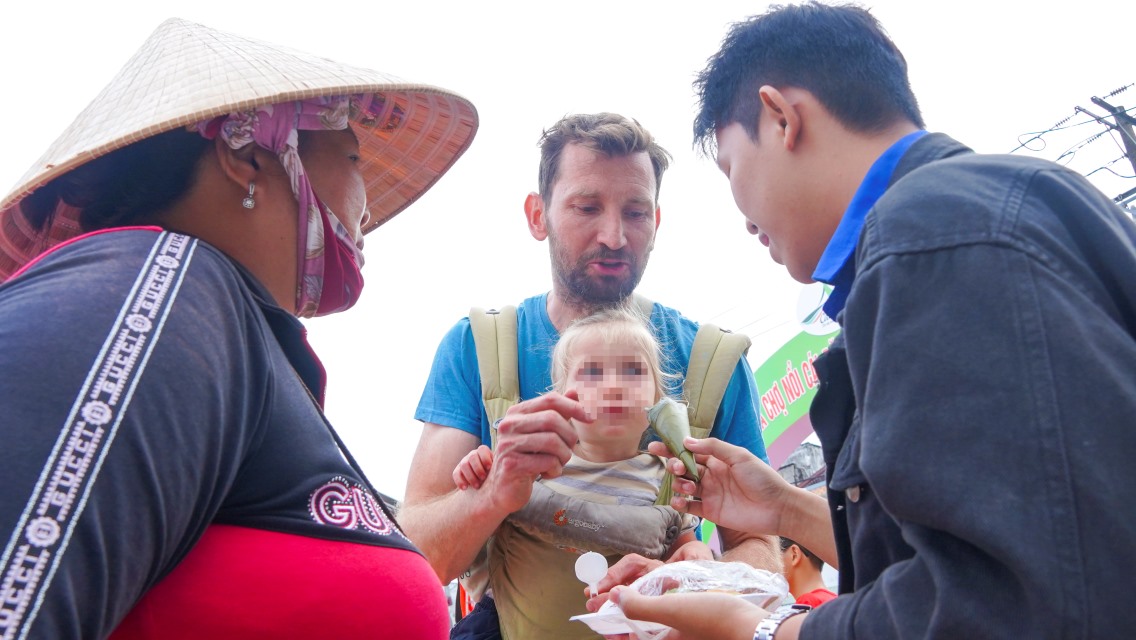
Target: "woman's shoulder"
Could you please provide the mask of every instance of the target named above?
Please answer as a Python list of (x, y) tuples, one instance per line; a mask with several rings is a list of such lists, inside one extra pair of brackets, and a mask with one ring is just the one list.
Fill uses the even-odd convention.
[(238, 268), (218, 250), (189, 236), (144, 228), (91, 234), (56, 247), (42, 255), (0, 286), (0, 322), (7, 331), (19, 331), (21, 327), (36, 334), (51, 333), (53, 325), (61, 330), (108, 322), (120, 315), (152, 315), (164, 310), (153, 318), (187, 314), (208, 319), (214, 327), (255, 310), (255, 298)]
[(204, 242), (190, 236), (166, 231), (156, 227), (131, 227), (96, 231), (82, 235), (47, 249), (14, 274), (5, 284), (9, 284), (30, 277), (42, 277), (46, 274), (71, 279), (109, 278), (133, 274), (155, 265), (162, 268), (183, 267), (193, 260), (209, 271), (233, 271), (232, 262), (216, 249)]

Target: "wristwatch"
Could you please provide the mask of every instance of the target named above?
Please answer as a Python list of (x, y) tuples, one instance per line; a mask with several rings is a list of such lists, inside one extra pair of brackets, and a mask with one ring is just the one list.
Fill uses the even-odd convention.
[(780, 608), (772, 614), (760, 621), (755, 630), (753, 640), (773, 640), (776, 632), (782, 622), (791, 617), (808, 612), (812, 607), (808, 605), (798, 604), (794, 604)]

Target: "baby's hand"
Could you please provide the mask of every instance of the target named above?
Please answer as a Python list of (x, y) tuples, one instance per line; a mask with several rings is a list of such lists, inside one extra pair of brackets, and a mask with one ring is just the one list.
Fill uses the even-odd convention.
[(488, 446), (482, 445), (470, 452), (460, 461), (453, 471), (453, 479), (457, 487), (461, 490), (469, 488), (479, 489), (489, 473), (493, 458), (493, 452)]
[(696, 560), (715, 560), (712, 550), (706, 543), (695, 540), (686, 543), (677, 549), (666, 561), (669, 563), (674, 562)]

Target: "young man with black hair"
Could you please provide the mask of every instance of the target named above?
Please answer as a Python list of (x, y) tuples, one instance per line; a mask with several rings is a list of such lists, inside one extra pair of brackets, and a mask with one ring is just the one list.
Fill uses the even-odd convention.
[[(701, 104), (694, 135), (725, 173), (748, 228), (797, 281), (825, 281), (836, 288), (824, 309), (842, 325), (842, 334), (815, 366), (823, 381), (810, 413), (828, 468), (828, 503), (789, 485), (736, 448), (710, 439), (688, 445), (708, 467), (699, 487), (679, 480), (675, 487), (701, 496), (688, 510), (738, 529), (791, 536), (840, 569), (840, 597), (811, 612), (767, 613), (709, 593), (650, 599), (619, 588), (611, 594), (629, 617), (674, 625), (685, 638), (940, 638), (1114, 638), (1132, 635), (1136, 612), (1126, 600), (1136, 559), (1136, 515), (1128, 496), (1136, 480), (1136, 428), (1136, 227), (1118, 207), (1077, 174), (1049, 162), (1017, 156), (979, 155), (945, 135), (926, 132), (908, 83), (905, 60), (874, 17), (861, 7), (808, 4), (780, 7), (734, 26), (696, 82)], [(626, 579), (615, 566), (610, 581)]]

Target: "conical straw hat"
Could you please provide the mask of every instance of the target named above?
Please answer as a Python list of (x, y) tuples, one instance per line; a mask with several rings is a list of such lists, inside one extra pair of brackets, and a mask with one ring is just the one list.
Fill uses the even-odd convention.
[(17, 209), (21, 200), (49, 181), (93, 159), (150, 136), (251, 107), (313, 97), (375, 92), (382, 94), (385, 111), (378, 119), (362, 114), (352, 117), (352, 126), (360, 142), (362, 170), (372, 219), (365, 232), (371, 231), (410, 205), (439, 179), (470, 144), (478, 126), (478, 115), (471, 102), (451, 91), (427, 85), (408, 82), (388, 74), (345, 65), (294, 50), (221, 32), (185, 20), (173, 19), (163, 22), (102, 92), (80, 114), (0, 203), (0, 282), (44, 249), (81, 233), (73, 212), (57, 216), (51, 228), (42, 233), (32, 228)]

